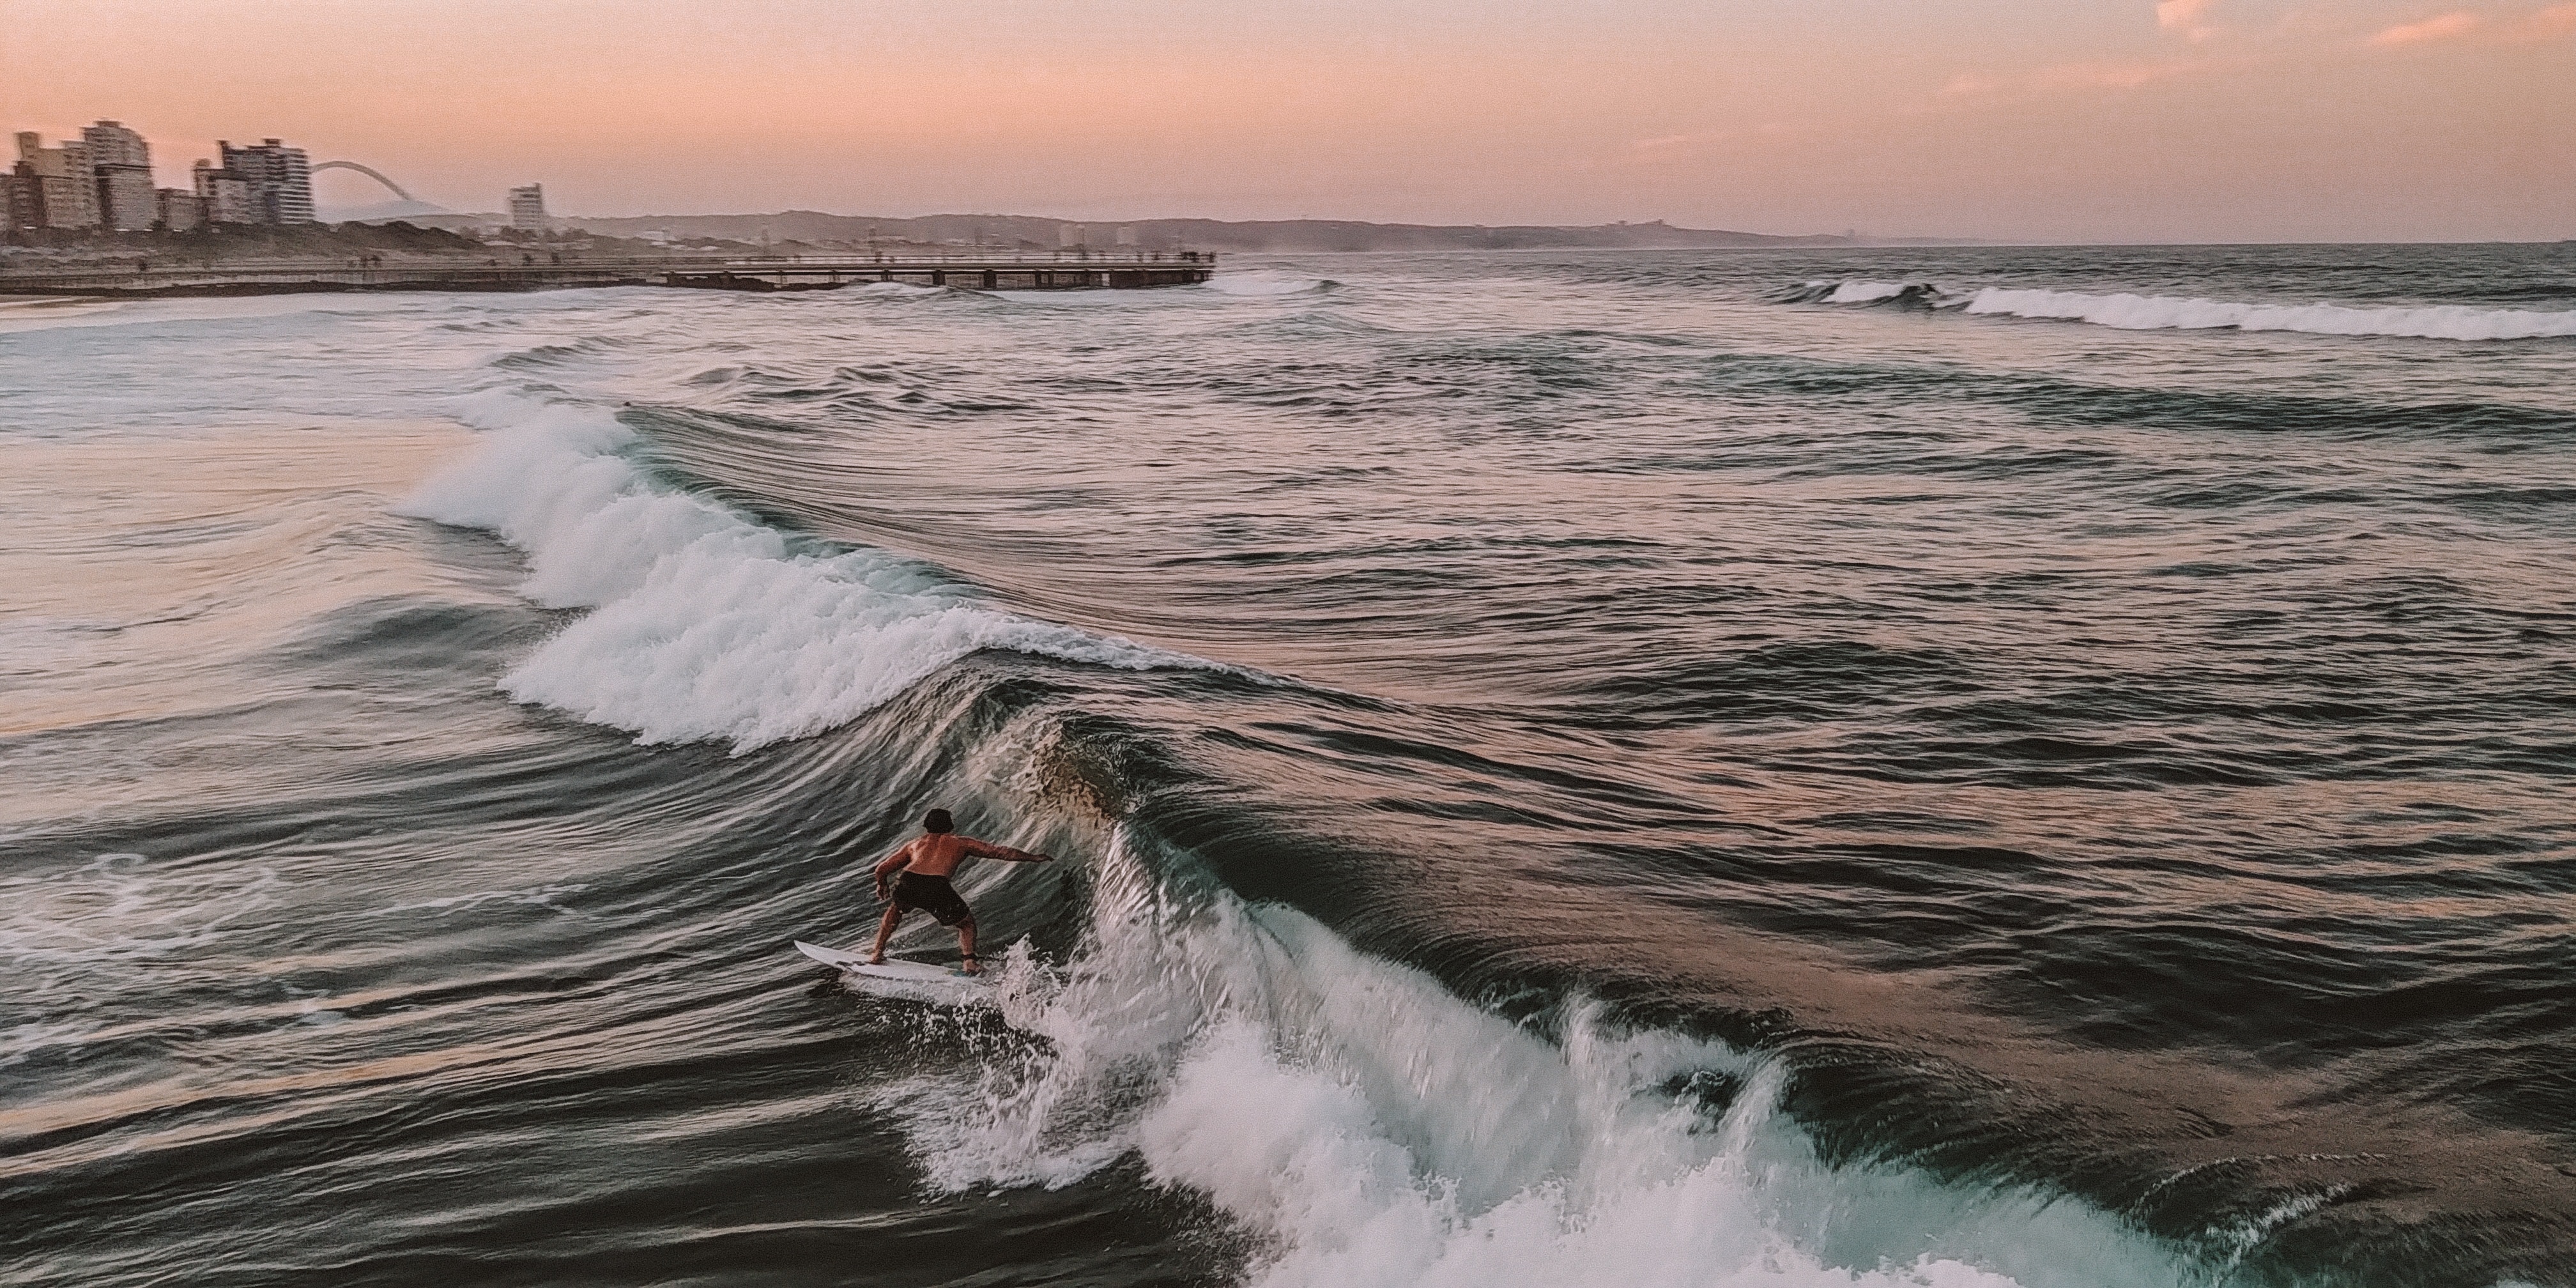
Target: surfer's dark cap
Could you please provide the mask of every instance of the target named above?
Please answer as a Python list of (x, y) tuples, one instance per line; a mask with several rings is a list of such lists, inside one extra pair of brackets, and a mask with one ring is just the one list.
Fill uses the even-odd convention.
[(923, 826), (926, 831), (933, 833), (946, 833), (952, 831), (954, 825), (950, 812), (944, 809), (931, 809), (924, 817)]

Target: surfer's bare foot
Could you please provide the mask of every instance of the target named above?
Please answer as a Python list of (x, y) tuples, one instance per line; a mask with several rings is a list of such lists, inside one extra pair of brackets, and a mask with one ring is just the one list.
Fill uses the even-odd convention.
[(981, 973), (978, 959), (971, 955), (962, 957), (961, 972), (967, 975), (976, 975)]
[(883, 964), (884, 958), (882, 953), (871, 954), (866, 960), (865, 964), (873, 966)]

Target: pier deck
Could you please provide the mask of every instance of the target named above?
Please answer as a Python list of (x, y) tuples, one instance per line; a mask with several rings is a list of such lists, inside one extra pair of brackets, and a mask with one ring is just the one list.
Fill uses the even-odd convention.
[(1133, 289), (1205, 283), (1215, 270), (1215, 255), (1186, 252), (1110, 254), (1095, 252), (696, 259), (654, 258), (541, 259), (526, 255), (475, 260), (372, 263), (346, 259), (195, 264), (141, 257), (121, 265), (49, 271), (0, 269), (0, 295), (158, 296), (402, 290), (505, 291), (615, 286), (652, 286), (768, 292), (835, 289), (884, 281), (986, 290)]

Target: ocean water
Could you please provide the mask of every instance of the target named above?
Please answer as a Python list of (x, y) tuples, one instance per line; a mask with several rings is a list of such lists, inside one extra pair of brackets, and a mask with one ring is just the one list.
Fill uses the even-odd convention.
[[(1237, 263), (1208, 288), (1049, 296), (879, 287), (775, 297), (648, 290), (0, 306), (0, 1282), (56, 1285), (248, 1284), (2078, 1286), (2576, 1284), (2576, 246), (1323, 256)], [(956, 1010), (851, 993), (788, 942), (862, 943), (875, 919), (867, 872), (928, 807), (1063, 863), (965, 873), (1000, 979), (994, 1006)], [(949, 961), (954, 938), (916, 918), (897, 951)]]

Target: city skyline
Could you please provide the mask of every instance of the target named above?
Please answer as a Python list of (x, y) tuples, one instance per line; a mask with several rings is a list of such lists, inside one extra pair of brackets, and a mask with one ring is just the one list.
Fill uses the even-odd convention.
[[(116, 69), (39, 56), (25, 41), (0, 54), (15, 126), (56, 133), (111, 116), (156, 139), (162, 184), (221, 136), (289, 136), (319, 159), (359, 160), (454, 211), (504, 211), (508, 188), (541, 179), (560, 214), (606, 216), (812, 209), (891, 216), (989, 209), (1104, 222), (1166, 216), (1507, 224), (1645, 221), (1790, 234), (1843, 231), (2044, 241), (2546, 240), (2576, 236), (2576, 2), (2113, 0), (2067, 8), (1997, 0), (1942, 8), (1837, 0), (1782, 14), (1751, 5), (1629, 0), (1593, 7), (1319, 4), (1263, 15), (1157, 0), (1072, 15), (1006, 2), (959, 48), (935, 10), (894, 4), (860, 15), (806, 0), (769, 0), (707, 15), (673, 5), (419, 3), (143, 5), (26, 0), (20, 20), (78, 44), (112, 32), (128, 56)], [(365, 178), (318, 179), (319, 204), (344, 209), (383, 199)]]
[(188, 165), (186, 187), (160, 186), (148, 136), (116, 119), (102, 118), (47, 147), (41, 130), (14, 131), (15, 161), (0, 169), (0, 233), (38, 230), (132, 232), (155, 230), (183, 232), (211, 224), (309, 224), (317, 221), (306, 152), (272, 136), (255, 145), (216, 140), (215, 159), (200, 157)]

